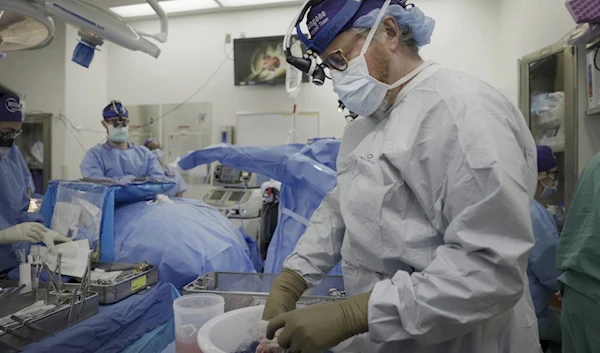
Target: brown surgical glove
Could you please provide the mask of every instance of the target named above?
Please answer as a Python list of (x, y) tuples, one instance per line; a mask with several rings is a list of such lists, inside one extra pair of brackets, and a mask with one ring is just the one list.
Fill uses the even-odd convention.
[(270, 320), (280, 314), (295, 310), (297, 302), (308, 287), (303, 278), (298, 274), (292, 270), (288, 269), (284, 269), (274, 282), (267, 300), (262, 319), (266, 321)]

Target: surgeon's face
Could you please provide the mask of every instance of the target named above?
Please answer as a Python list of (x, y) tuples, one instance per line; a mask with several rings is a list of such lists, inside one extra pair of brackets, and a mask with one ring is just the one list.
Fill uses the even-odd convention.
[(15, 122), (0, 122), (0, 155), (4, 153), (14, 145), (14, 141), (22, 132), (21, 128), (23, 123)]
[(540, 183), (543, 186), (548, 187), (552, 187), (554, 183), (554, 181), (558, 179), (558, 169), (559, 168), (555, 167), (546, 172), (542, 172), (538, 174), (538, 179)]
[[(337, 36), (326, 48), (320, 56), (325, 65), (331, 70), (344, 71), (350, 61), (358, 57), (365, 42), (367, 34), (358, 34), (352, 31), (348, 30)], [(390, 83), (388, 77), (390, 61), (390, 53), (385, 51), (384, 44), (379, 39), (380, 36), (375, 36), (371, 42), (365, 56), (370, 75), (381, 82), (386, 83)]]
[(153, 141), (148, 144), (147, 148), (152, 151), (153, 150), (158, 149), (156, 148), (160, 148), (160, 145), (158, 141)]

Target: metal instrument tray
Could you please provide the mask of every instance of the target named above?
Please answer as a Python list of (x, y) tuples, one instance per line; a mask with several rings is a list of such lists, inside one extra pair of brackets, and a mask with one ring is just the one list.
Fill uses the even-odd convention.
[[(225, 298), (225, 312), (236, 309), (252, 306), (265, 304), (273, 281), (277, 278), (278, 274), (245, 273), (223, 272), (212, 272), (200, 277), (183, 288), (183, 295), (206, 293), (217, 294)], [(309, 305), (320, 302), (340, 300), (345, 298), (343, 278), (340, 276), (328, 276), (320, 285), (307, 291), (300, 299), (298, 303), (299, 306)]]
[[(105, 285), (94, 283), (90, 283), (90, 291), (96, 292), (99, 296), (99, 303), (103, 305), (107, 305), (116, 303), (151, 286), (158, 282), (158, 268), (151, 265), (151, 268), (143, 272), (131, 275), (122, 280), (118, 279), (118, 282)], [(91, 268), (104, 268), (115, 271), (132, 268), (136, 265), (122, 264), (107, 264), (93, 263)], [(18, 281), (4, 280), (0, 280), (0, 286), (1, 288), (18, 286)], [(63, 283), (62, 288), (70, 291), (80, 287), (80, 283)], [(50, 282), (40, 282), (38, 287), (43, 289), (52, 287)]]
[[(19, 337), (13, 334), (5, 332), (0, 334), (0, 352), (6, 352), (11, 351), (9, 347), (19, 349), (24, 347), (30, 343), (41, 340), (43, 338), (61, 331), (69, 327), (69, 313), (71, 305), (69, 303), (58, 306), (44, 313), (26, 320), (29, 326), (14, 321), (10, 324), (5, 325), (13, 332), (27, 338)], [(30, 306), (36, 302), (43, 300), (44, 303), (51, 304), (57, 300), (57, 295), (47, 289), (38, 289), (38, 290), (16, 296), (0, 303), (0, 317), (5, 317), (13, 315), (21, 310)], [(97, 314), (99, 309), (98, 294), (90, 291), (83, 302), (83, 307), (81, 299), (75, 302), (71, 325), (81, 322)], [(60, 300), (73, 295), (69, 293), (60, 295)], [(35, 325), (38, 329), (30, 328)]]
[[(132, 273), (124, 279), (118, 279), (118, 282), (110, 284), (104, 285), (92, 282), (90, 285), (90, 290), (98, 293), (100, 304), (105, 305), (113, 304), (141, 291), (157, 283), (158, 281), (158, 268), (153, 266), (151, 268), (143, 272), (135, 274)], [(75, 283), (67, 283), (62, 286), (68, 290), (74, 289), (79, 287), (79, 284)], [(97, 263), (92, 266), (96, 268)], [(43, 286), (41, 282), (39, 286)]]

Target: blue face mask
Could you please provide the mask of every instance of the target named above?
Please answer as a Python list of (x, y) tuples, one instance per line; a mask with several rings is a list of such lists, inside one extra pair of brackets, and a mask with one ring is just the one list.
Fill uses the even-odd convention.
[(156, 149), (150, 151), (157, 157), (158, 160), (161, 160), (164, 156), (165, 153), (160, 148), (156, 148)]
[(120, 127), (115, 127), (109, 124), (108, 129), (108, 140), (109, 140), (116, 143), (120, 143), (127, 142), (128, 140), (128, 127), (118, 126)]
[(554, 194), (556, 193), (557, 189), (559, 183), (558, 180), (554, 180), (553, 186), (551, 187), (549, 187), (541, 183), (544, 188), (540, 196), (540, 198), (546, 198), (550, 197)]

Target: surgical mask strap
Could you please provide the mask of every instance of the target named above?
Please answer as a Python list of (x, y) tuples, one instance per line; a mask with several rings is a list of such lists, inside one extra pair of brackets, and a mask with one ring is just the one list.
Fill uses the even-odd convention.
[(391, 2), (391, 0), (386, 0), (381, 9), (379, 14), (366, 39), (361, 50), (360, 55), (364, 55), (367, 51), (370, 44), (376, 32), (379, 25), (382, 21), (389, 6)]
[(412, 79), (418, 75), (424, 70), (428, 67), (434, 64), (432, 61), (427, 61), (411, 72), (397, 81), (393, 84), (389, 86), (389, 89), (393, 89), (398, 87), (404, 84)]

